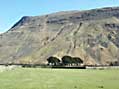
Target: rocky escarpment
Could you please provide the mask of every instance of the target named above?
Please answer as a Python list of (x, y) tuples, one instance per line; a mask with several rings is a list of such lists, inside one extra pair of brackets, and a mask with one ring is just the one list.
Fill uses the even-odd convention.
[(0, 63), (36, 63), (45, 64), (47, 63), (46, 59), (51, 56), (55, 56), (59, 58), (60, 58), (65, 55), (75, 56), (76, 57), (80, 57), (84, 62), (84, 64), (89, 65), (109, 65), (110, 63), (114, 63), (119, 61), (118, 50), (119, 52), (119, 7), (112, 7), (114, 8), (109, 7), (109, 8), (96, 9), (83, 11), (67, 11), (50, 14), (42, 16), (25, 16), (13, 26), (6, 32), (2, 34), (0, 34)]

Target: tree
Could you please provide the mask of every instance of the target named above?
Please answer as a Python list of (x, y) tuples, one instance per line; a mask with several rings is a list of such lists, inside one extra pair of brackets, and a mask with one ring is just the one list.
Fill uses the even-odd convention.
[(82, 58), (77, 57), (65, 56), (63, 56), (62, 59), (62, 64), (67, 65), (78, 64), (76, 65), (81, 64), (84, 62), (80, 59)]
[(47, 59), (49, 66), (50, 64), (53, 65), (59, 65), (60, 61), (57, 57), (54, 57), (52, 56)]
[(108, 65), (113, 66), (118, 66), (119, 65), (119, 61), (113, 61), (115, 62), (110, 62), (110, 64)]
[(82, 58), (76, 57), (74, 57), (72, 58), (73, 62), (74, 63), (78, 65), (78, 64), (82, 64), (84, 62), (80, 59)]
[(63, 56), (62, 59), (62, 63), (65, 65), (72, 64), (72, 57), (70, 56)]

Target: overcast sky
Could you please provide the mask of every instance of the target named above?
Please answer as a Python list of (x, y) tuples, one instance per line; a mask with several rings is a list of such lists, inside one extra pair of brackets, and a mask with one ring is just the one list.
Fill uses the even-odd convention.
[(8, 30), (9, 30), (10, 27), (14, 24), (23, 16), (33, 16), (45, 14), (61, 11), (72, 10), (83, 10), (96, 8), (107, 7), (115, 6), (119, 6), (119, 0), (0, 0), (0, 32), (4, 32)]

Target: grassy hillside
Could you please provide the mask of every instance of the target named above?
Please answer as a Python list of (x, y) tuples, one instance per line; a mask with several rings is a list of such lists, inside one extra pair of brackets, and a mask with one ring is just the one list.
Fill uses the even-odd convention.
[(30, 68), (19, 68), (17, 69), (0, 72), (0, 89), (118, 89), (119, 87), (119, 78), (118, 73), (119, 75), (119, 70), (117, 69), (111, 70), (113, 69), (101, 70), (76, 70), (66, 69), (68, 70), (62, 69), (46, 69), (34, 68), (36, 69)]

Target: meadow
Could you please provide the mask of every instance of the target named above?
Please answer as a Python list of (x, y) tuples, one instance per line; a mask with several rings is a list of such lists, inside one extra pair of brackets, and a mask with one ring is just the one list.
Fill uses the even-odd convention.
[(119, 69), (107, 69), (103, 70), (93, 69), (60, 69), (36, 68), (18, 68), (11, 70), (7, 70), (0, 72), (0, 89), (119, 89)]

